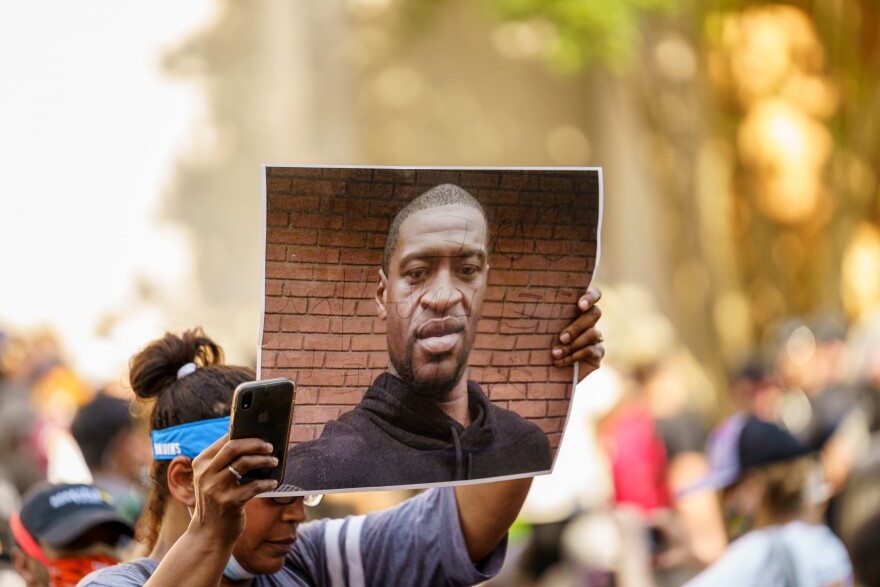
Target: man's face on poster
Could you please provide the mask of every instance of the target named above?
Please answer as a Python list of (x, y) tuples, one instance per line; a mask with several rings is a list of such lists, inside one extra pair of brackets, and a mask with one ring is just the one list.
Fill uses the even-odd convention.
[(387, 273), (380, 271), (380, 283), (376, 293), (380, 319), (387, 320), (387, 337), (390, 360), (398, 375), (410, 384), (415, 392), (427, 396), (442, 396), (449, 393), (463, 374), (475, 339), (488, 277), (487, 230), (485, 219), (479, 210), (463, 204), (453, 204), (430, 208), (416, 212), (404, 220), (400, 227), (397, 242), (388, 264)]

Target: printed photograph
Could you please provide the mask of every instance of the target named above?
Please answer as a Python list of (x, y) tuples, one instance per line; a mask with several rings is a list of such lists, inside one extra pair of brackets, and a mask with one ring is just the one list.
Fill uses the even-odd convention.
[(288, 377), (297, 384), (296, 403), (282, 493), (323, 492), (425, 486), (550, 473), (565, 427), (575, 376), (573, 366), (555, 367), (551, 352), (560, 332), (580, 314), (576, 304), (590, 284), (598, 262), (602, 205), (601, 168), (400, 168), (267, 166), (265, 170), (265, 271), (259, 371), (261, 378)]

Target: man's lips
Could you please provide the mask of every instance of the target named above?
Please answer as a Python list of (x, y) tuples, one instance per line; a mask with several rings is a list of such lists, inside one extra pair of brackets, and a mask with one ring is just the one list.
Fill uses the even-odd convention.
[(287, 537), (282, 539), (266, 541), (266, 545), (267, 544), (280, 552), (288, 552), (296, 540), (296, 536), (291, 537)]
[(436, 337), (441, 337), (463, 331), (465, 327), (464, 322), (458, 317), (449, 317), (432, 319), (420, 325), (415, 332), (417, 338), (422, 339)]
[(453, 349), (459, 338), (461, 332), (463, 332), (465, 325), (461, 319), (454, 317), (432, 319), (418, 327), (415, 332), (417, 340), (424, 350), (431, 354), (440, 354), (448, 352)]

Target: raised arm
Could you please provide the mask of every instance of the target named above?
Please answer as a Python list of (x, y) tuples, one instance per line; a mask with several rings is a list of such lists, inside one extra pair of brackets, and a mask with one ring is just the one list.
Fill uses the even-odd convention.
[[(519, 513), (531, 485), (531, 478), (455, 487), (460, 521), (468, 551), (473, 562), (481, 561), (498, 545)], [(567, 366), (579, 362), (579, 376), (581, 380), (598, 368), (604, 355), (603, 337), (595, 325), (602, 314), (596, 304), (602, 296), (599, 288), (591, 288), (577, 301), (581, 314), (561, 332), (554, 342), (551, 354), (556, 366)]]

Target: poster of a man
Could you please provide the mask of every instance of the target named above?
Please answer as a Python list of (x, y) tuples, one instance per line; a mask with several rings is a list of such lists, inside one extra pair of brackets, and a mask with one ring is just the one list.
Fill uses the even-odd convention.
[[(346, 280), (322, 291), (331, 301), (342, 301), (338, 347), (317, 349), (308, 340), (323, 335), (301, 333), (296, 327), (319, 315), (315, 300), (285, 300), (282, 307), (267, 308), (264, 323), (272, 321), (270, 310), (294, 310), (281, 318), (277, 335), (264, 334), (262, 376), (286, 375), (297, 381), (299, 398), (313, 399), (307, 390), (309, 382), (320, 383), (320, 368), (339, 364), (339, 355), (371, 349), (366, 355), (372, 380), (364, 383), (353, 359), (342, 379), (342, 394), (357, 400), (352, 406), (333, 407), (333, 391), (318, 391), (314, 404), (298, 402), (283, 491), (319, 491), (410, 486), (549, 473), (571, 392), (573, 369), (557, 367), (550, 350), (554, 339), (567, 325), (587, 331), (572, 330), (581, 348), (600, 336), (587, 317), (579, 316), (574, 302), (586, 291), (597, 257), (599, 206), (598, 170), (499, 170), (498, 177), (519, 178), (522, 186), (555, 186), (549, 191), (471, 189), (502, 215), (530, 196), (546, 211), (542, 232), (549, 242), (573, 244), (549, 255), (525, 255), (531, 237), (520, 218), (493, 233), (483, 205), (464, 185), (480, 170), (459, 170), (438, 177), (458, 180), (422, 186), (416, 180), (423, 171), (323, 167), (320, 182), (302, 182), (289, 184), (291, 199), (273, 197), (267, 169), (267, 215), (280, 225), (279, 207), (307, 200), (321, 208), (343, 212), (339, 236), (352, 235), (344, 229), (388, 227), (380, 249), (378, 238), (370, 239), (376, 264), (360, 273), (340, 260), (343, 278), (347, 270), (367, 282), (349, 315), (371, 294), (376, 335), (385, 339), (380, 347), (345, 333)], [(351, 195), (352, 182), (327, 180), (333, 176), (351, 177), (352, 170), (379, 179), (385, 170), (397, 176), (394, 188), (409, 187), (388, 206), (344, 206), (337, 202), (362, 203), (365, 198)], [(302, 410), (328, 408), (326, 421), (313, 438), (297, 438), (296, 414)], [(269, 245), (282, 233), (306, 238), (308, 228), (296, 228), (295, 210), (290, 210), (285, 229), (275, 232), (267, 225), (267, 280), (281, 268), (270, 263)], [(385, 225), (347, 222), (354, 210), (379, 212), (397, 208)], [(315, 263), (309, 276), (314, 287), (332, 282), (317, 278), (333, 264)], [(288, 269), (304, 269), (290, 244), (284, 256)], [(492, 263), (509, 268), (496, 271), (513, 284), (493, 282)], [(523, 282), (511, 269), (523, 266), (534, 278)], [(520, 252), (498, 256), (518, 238)], [(281, 350), (281, 341), (300, 342), (302, 348)], [(542, 266), (568, 267), (576, 272), (542, 271)], [(315, 168), (292, 168), (294, 173), (315, 172)], [(382, 182), (373, 182), (377, 192), (388, 191)], [(480, 332), (489, 348), (480, 348)], [(556, 420), (547, 419), (552, 404)], [(300, 369), (284, 369), (285, 365), (300, 364)], [(506, 370), (493, 369), (493, 363), (503, 364)], [(366, 323), (354, 322), (354, 332)]]

